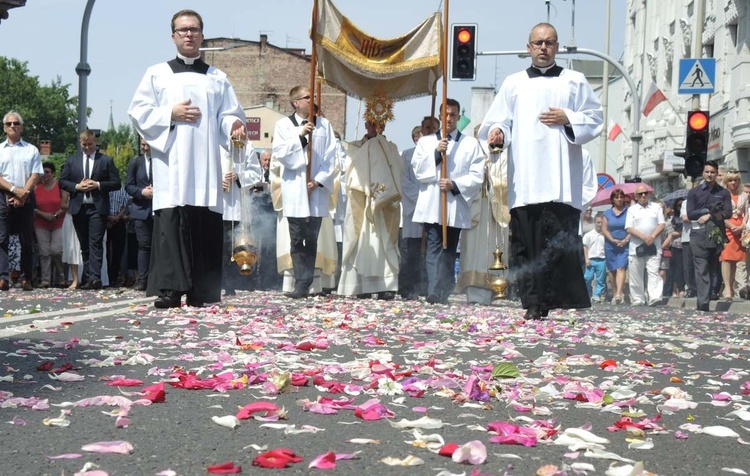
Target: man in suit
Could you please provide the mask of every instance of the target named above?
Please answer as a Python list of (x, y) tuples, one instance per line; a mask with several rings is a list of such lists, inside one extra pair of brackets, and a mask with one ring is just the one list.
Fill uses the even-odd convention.
[(136, 289), (140, 291), (145, 291), (147, 286), (153, 228), (152, 206), (153, 186), (150, 147), (142, 137), (140, 141), (142, 154), (131, 159), (128, 168), (126, 183), (126, 191), (132, 198), (130, 216), (134, 221), (136, 237), (138, 248), (137, 256), (138, 278)]
[(59, 182), (61, 187), (70, 194), (69, 209), (80, 245), (83, 259), (83, 289), (98, 289), (102, 287), (101, 274), (103, 251), (103, 239), (110, 207), (108, 193), (121, 187), (119, 173), (112, 158), (96, 151), (96, 139), (93, 132), (87, 129), (80, 133), (81, 153), (77, 153), (67, 158), (62, 170)]

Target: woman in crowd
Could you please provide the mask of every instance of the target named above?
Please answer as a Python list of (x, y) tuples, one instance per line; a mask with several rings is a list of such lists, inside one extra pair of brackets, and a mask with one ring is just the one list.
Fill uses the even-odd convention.
[[(62, 246), (62, 230), (65, 213), (67, 209), (67, 199), (63, 200), (63, 195), (68, 196), (67, 192), (61, 190), (55, 177), (56, 166), (51, 162), (44, 162), (42, 180), (36, 187), (34, 193), (36, 207), (34, 225), (38, 248), (38, 255), (41, 269), (40, 276), (40, 286), (45, 289), (51, 285), (58, 286), (65, 284), (63, 276)], [(54, 275), (52, 272), (54, 264)]]
[[(71, 215), (66, 213), (63, 223), (63, 249), (62, 256), (63, 262), (69, 265), (69, 271), (72, 279), (68, 289), (78, 289), (79, 285), (79, 266), (82, 262), (82, 258), (80, 249), (80, 245), (77, 237)], [(69, 204), (69, 195), (66, 193), (63, 197), (63, 203), (66, 210)]]
[(671, 289), (673, 297), (683, 297), (685, 288), (685, 279), (683, 265), (683, 256), (682, 239), (681, 241), (683, 223), (680, 215), (683, 199), (679, 197), (673, 204), (673, 214), (671, 218), (672, 232), (672, 240), (670, 244), (671, 255), (669, 268), (672, 273), (673, 290)]
[(735, 275), (738, 262), (745, 262), (747, 258), (746, 249), (741, 245), (740, 240), (746, 219), (745, 214), (747, 196), (742, 192), (740, 175), (738, 171), (731, 170), (725, 173), (723, 179), (724, 186), (730, 193), (732, 204), (732, 217), (726, 220), (726, 233), (728, 240), (720, 256), (722, 277), (724, 285), (723, 298), (730, 301), (734, 296)]
[(612, 300), (613, 304), (624, 304), (624, 287), (627, 275), (628, 255), (630, 236), (625, 229), (625, 224), (627, 213), (625, 206), (625, 193), (620, 189), (615, 189), (609, 196), (613, 207), (603, 213), (602, 233), (605, 238), (605, 253), (607, 268), (610, 275), (610, 282), (615, 286)]

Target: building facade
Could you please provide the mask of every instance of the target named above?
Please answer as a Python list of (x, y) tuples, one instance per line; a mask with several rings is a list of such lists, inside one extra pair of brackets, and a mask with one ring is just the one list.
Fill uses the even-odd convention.
[[(693, 45), (697, 27), (702, 35), (702, 57), (716, 58), (715, 94), (700, 96), (701, 109), (710, 111), (709, 159), (717, 160), (722, 168), (739, 170), (746, 182), (750, 171), (750, 29), (750, 3), (744, 0), (628, 0), (623, 63), (643, 96), (654, 83), (668, 100), (660, 103), (647, 117), (641, 116), (642, 139), (637, 175), (653, 186), (658, 197), (687, 184), (681, 173), (683, 160), (673, 154), (674, 148), (684, 148), (686, 112), (692, 109), (692, 96), (677, 94), (680, 87), (679, 60), (693, 57)], [(632, 110), (632, 99), (627, 85), (623, 84), (623, 102), (621, 108), (612, 102), (609, 117), (621, 125), (628, 135), (632, 132), (632, 113), (642, 113)], [(632, 142), (624, 146), (618, 160), (617, 169), (619, 177), (626, 178), (632, 176)], [(697, 20), (697, 2), (705, 2), (705, 18), (702, 23)]]
[[(227, 74), (238, 96), (240, 103), (245, 109), (263, 106), (277, 111), (285, 117), (293, 112), (289, 99), (289, 91), (296, 85), (310, 85), (310, 58), (303, 49), (277, 47), (268, 42), (267, 35), (261, 34), (259, 42), (230, 38), (219, 38), (205, 39), (202, 46), (202, 57), (207, 63), (220, 69)], [(321, 90), (322, 101), (320, 104), (322, 113), (331, 123), (334, 129), (343, 133), (346, 126), (346, 95), (340, 91), (327, 85), (322, 85)], [(268, 130), (268, 125), (261, 124), (253, 126)]]

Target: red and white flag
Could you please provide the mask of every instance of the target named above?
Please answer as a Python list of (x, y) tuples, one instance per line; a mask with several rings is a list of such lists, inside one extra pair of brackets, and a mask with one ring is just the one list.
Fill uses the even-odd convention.
[(642, 111), (644, 116), (648, 116), (657, 105), (666, 100), (665, 96), (659, 88), (652, 82), (650, 87), (645, 97)]
[(619, 124), (609, 119), (608, 138), (609, 141), (614, 141), (623, 131)]

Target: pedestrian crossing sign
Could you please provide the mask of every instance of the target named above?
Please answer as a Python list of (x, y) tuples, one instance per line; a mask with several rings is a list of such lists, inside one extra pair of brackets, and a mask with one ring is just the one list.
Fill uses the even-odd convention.
[(679, 65), (679, 81), (678, 94), (710, 94), (715, 92), (715, 70), (716, 62), (714, 58), (689, 58), (687, 59), (681, 59)]

